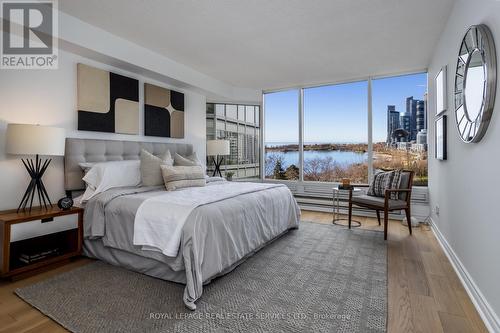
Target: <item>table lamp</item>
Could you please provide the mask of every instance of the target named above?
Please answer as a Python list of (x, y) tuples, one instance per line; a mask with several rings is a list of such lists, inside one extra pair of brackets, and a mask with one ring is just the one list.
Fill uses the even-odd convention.
[(223, 160), (223, 155), (230, 155), (230, 140), (207, 140), (207, 156), (213, 156), (212, 159), (215, 166), (215, 169), (213, 173), (213, 176), (219, 175), (221, 178), (222, 176), (220, 169), (220, 166)]
[(52, 159), (42, 159), (38, 155), (53, 156), (60, 156), (64, 155), (65, 147), (65, 131), (61, 128), (50, 127), (27, 124), (8, 124), (7, 129), (6, 151), (8, 154), (21, 155), (35, 155), (35, 159), (31, 158), (21, 159), (31, 179), (19, 206), (17, 211), (26, 209), (29, 202), (29, 210), (31, 211), (35, 194), (37, 195), (39, 204), (47, 209), (52, 204), (42, 180), (44, 174)]

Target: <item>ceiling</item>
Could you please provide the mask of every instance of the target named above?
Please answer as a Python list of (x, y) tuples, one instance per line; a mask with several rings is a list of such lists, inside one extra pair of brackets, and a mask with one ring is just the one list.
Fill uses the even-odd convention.
[(58, 3), (61, 10), (84, 21), (159, 53), (173, 60), (186, 65), (212, 77), (239, 87), (258, 89), (270, 89), (323, 83), (363, 77), (420, 70), (427, 67), (455, 0), (210, 0), (65, 0)]

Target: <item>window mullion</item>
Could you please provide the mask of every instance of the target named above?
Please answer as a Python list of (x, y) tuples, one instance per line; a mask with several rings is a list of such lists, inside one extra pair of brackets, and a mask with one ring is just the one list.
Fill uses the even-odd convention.
[(368, 89), (367, 98), (368, 106), (367, 104), (368, 130), (368, 181), (370, 184), (373, 174), (373, 140), (372, 111), (372, 80), (370, 76), (368, 79)]
[(299, 110), (298, 114), (299, 120), (298, 119), (299, 131), (299, 182), (303, 182), (304, 178), (304, 146), (303, 141), (304, 135), (303, 130), (304, 132), (304, 111), (303, 107), (304, 99), (304, 90), (302, 87), (300, 90), (299, 88), (298, 100), (298, 104)]

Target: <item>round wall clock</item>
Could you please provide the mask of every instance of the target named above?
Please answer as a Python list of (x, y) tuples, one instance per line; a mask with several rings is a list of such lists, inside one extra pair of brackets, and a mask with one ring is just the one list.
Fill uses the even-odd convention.
[(469, 143), (479, 142), (486, 132), (493, 110), (496, 91), (496, 53), (493, 38), (490, 30), (485, 24), (475, 25), (470, 27), (463, 38), (458, 57), (455, 76), (454, 97), (455, 95), (455, 111), (456, 121), (460, 137), (464, 142)]

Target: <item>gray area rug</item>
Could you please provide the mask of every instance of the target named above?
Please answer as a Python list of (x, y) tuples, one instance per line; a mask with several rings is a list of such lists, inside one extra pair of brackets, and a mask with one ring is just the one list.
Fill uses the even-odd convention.
[(205, 287), (203, 296), (197, 303), (197, 310), (193, 312), (186, 309), (182, 301), (183, 285), (164, 281), (99, 262), (94, 262), (27, 287), (16, 290), (17, 295), (68, 329), (75, 332), (385, 332), (387, 319), (387, 266), (386, 245), (381, 234), (377, 232), (310, 223), (301, 223), (300, 229), (291, 231), (267, 246), (230, 273), (215, 280)]

